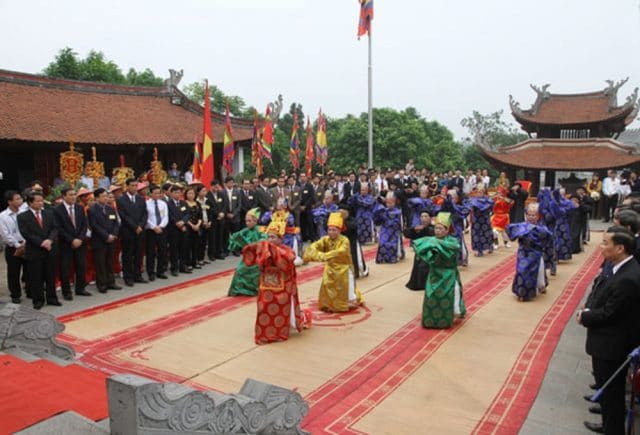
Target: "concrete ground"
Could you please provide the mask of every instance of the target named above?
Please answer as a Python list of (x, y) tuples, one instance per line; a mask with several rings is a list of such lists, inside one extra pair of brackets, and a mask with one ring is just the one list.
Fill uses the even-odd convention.
[[(551, 360), (542, 385), (535, 402), (519, 434), (526, 435), (559, 434), (583, 434), (588, 431), (583, 426), (583, 420), (599, 422), (599, 417), (588, 413), (589, 404), (581, 396), (592, 392), (587, 386), (593, 381), (591, 374), (591, 361), (584, 351), (586, 330), (571, 318), (565, 329)], [(93, 284), (87, 288), (94, 295), (90, 297), (75, 297), (73, 301), (67, 302), (60, 297), (63, 307), (44, 307), (43, 311), (58, 316), (104, 304), (135, 295), (145, 293), (163, 287), (232, 268), (238, 263), (239, 258), (231, 256), (224, 260), (218, 260), (191, 274), (182, 274), (178, 277), (171, 277), (167, 280), (159, 280), (146, 284), (136, 284), (133, 288), (126, 287), (121, 291), (110, 291), (105, 294), (98, 293)], [(6, 263), (0, 260), (0, 303), (10, 302), (6, 281)], [(591, 221), (591, 230), (602, 231), (608, 226), (598, 221)], [(596, 233), (590, 243), (600, 243), (600, 235)], [(30, 304), (30, 300), (23, 298), (23, 304)], [(118, 284), (122, 285), (122, 280), (118, 279)]]

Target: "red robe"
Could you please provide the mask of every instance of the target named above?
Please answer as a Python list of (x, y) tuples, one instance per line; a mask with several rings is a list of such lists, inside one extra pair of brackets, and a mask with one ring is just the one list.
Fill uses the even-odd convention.
[[(296, 256), (293, 250), (284, 245), (276, 245), (266, 241), (261, 241), (246, 246), (242, 252), (244, 261), (247, 266), (258, 265), (260, 270), (259, 291), (257, 302), (257, 313), (255, 327), (255, 344), (263, 344), (278, 341), (288, 340), (291, 325), (300, 333), (307, 325), (305, 316), (300, 308), (294, 260)], [(293, 313), (294, 319), (290, 319)]]
[(513, 201), (507, 198), (500, 196), (495, 196), (494, 201), (493, 214), (491, 218), (491, 224), (493, 229), (500, 231), (505, 231), (506, 227), (510, 222), (509, 211), (513, 205)]

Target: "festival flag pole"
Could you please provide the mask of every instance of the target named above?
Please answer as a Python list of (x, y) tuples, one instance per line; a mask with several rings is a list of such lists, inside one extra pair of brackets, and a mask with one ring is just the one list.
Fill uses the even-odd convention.
[(368, 38), (368, 166), (373, 168), (373, 124), (372, 101), (372, 22), (374, 14), (373, 5), (373, 0), (359, 0), (360, 4), (360, 15), (358, 29), (358, 40), (362, 35), (367, 34)]

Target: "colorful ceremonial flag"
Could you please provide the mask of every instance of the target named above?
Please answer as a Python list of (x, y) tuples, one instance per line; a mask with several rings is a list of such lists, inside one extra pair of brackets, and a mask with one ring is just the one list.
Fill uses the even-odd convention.
[(321, 108), (318, 117), (317, 125), (316, 144), (317, 147), (316, 152), (316, 162), (322, 166), (326, 165), (328, 154), (328, 148), (326, 132), (326, 119), (322, 113)]
[(271, 152), (272, 150), (272, 145), (274, 141), (273, 136), (273, 124), (271, 118), (271, 111), (270, 106), (267, 106), (265, 117), (263, 130), (261, 144), (261, 156), (269, 159), (270, 161), (272, 158)]
[(293, 168), (296, 170), (299, 170), (299, 141), (297, 132), (298, 130), (298, 118), (297, 111), (294, 115), (293, 126), (291, 135), (290, 152), (290, 156)]
[(233, 163), (235, 151), (232, 131), (231, 122), (229, 111), (228, 100), (226, 103), (226, 110), (224, 130), (223, 143), (223, 165), (226, 170), (228, 175), (231, 175), (233, 172)]
[(360, 0), (360, 14), (358, 28), (358, 34), (357, 32), (358, 39), (362, 36), (370, 33), (371, 27), (371, 22), (373, 19), (374, 13), (373, 4), (373, 0)]
[(256, 168), (256, 175), (259, 176), (263, 174), (262, 162), (261, 149), (259, 129), (258, 122), (258, 115), (257, 110), (254, 109), (254, 121), (253, 128), (252, 147), (251, 162)]
[(208, 80), (205, 85), (204, 110), (203, 135), (202, 146), (203, 146), (202, 163), (202, 183), (208, 188), (215, 177), (214, 166), (214, 161), (212, 136), (212, 130), (210, 106)]
[(202, 173), (201, 152), (201, 144), (199, 141), (197, 133), (195, 137), (194, 147), (193, 170), (192, 169), (193, 175), (193, 180), (201, 180)]
[(312, 168), (314, 156), (314, 149), (313, 151), (314, 143), (312, 129), (309, 116), (307, 117), (306, 138), (306, 143), (305, 164), (305, 168), (307, 176), (310, 177), (312, 176)]

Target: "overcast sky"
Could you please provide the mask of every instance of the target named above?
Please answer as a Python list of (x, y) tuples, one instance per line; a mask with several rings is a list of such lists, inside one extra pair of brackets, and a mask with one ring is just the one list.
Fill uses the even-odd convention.
[[(206, 77), (226, 93), (243, 97), (248, 104), (261, 108), (281, 93), (287, 107), (293, 101), (302, 103), (304, 111), (315, 116), (320, 106), (330, 117), (367, 111), (367, 39), (356, 40), (356, 31), (359, 8), (357, 0), (220, 0), (142, 1), (0, 0), (0, 68), (39, 74), (61, 48), (69, 45), (84, 57), (90, 49), (100, 50), (124, 70), (150, 68), (158, 75), (166, 77), (168, 68), (184, 69), (183, 85)], [(605, 88), (605, 79), (631, 78), (619, 92), (621, 102), (640, 84), (640, 0), (461, 0), (455, 1), (375, 0), (375, 16), (373, 28), (374, 105), (401, 109), (412, 105), (424, 116), (447, 125), (459, 139), (467, 135), (459, 121), (474, 110), (486, 113), (503, 109), (510, 121), (508, 97), (510, 93), (527, 109), (536, 97), (528, 85), (550, 83), (552, 93), (586, 92)]]

